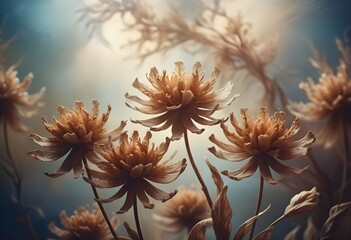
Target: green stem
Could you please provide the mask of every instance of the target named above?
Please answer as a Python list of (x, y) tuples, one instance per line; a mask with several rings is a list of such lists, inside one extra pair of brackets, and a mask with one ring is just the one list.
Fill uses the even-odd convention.
[(186, 148), (189, 158), (191, 165), (201, 185), (203, 191), (206, 197), (208, 203), (211, 209), (213, 205), (209, 192), (205, 183), (201, 176), (201, 175), (196, 165), (190, 149), (188, 136), (187, 131), (184, 131), (184, 139)]
[[(118, 237), (113, 227), (105, 210), (102, 204), (103, 203), (101, 203), (97, 201), (97, 203), (104, 218), (114, 239), (117, 240), (118, 240)], [(86, 172), (89, 179), (92, 180), (92, 178), (90, 174), (87, 161), (85, 157), (83, 157), (83, 161)], [(94, 194), (94, 196), (97, 200), (98, 199), (100, 198), (96, 188), (91, 184), (90, 184)]]
[(138, 213), (137, 200), (137, 196), (136, 198), (135, 196), (133, 205), (134, 215), (135, 222), (137, 229), (137, 231), (139, 236), (139, 240), (143, 240), (144, 239), (143, 236), (140, 224)]
[(3, 126), (4, 137), (5, 145), (5, 149), (6, 153), (8, 156), (13, 169), (14, 175), (11, 179), (13, 180), (15, 186), (16, 192), (17, 201), (22, 210), (24, 219), (27, 226), (32, 235), (32, 239), (39, 240), (39, 239), (35, 231), (32, 223), (31, 220), (28, 215), (21, 198), (21, 193), (22, 183), (20, 173), (18, 168), (13, 158), (10, 150), (7, 130), (7, 126), (6, 121), (4, 121)]
[[(256, 217), (259, 213), (262, 201), (263, 190), (264, 180), (263, 176), (261, 174), (260, 178), (258, 194), (258, 197), (256, 207), (255, 215)], [(252, 224), (252, 228), (251, 228), (249, 240), (252, 240), (256, 224), (257, 219), (255, 219)]]

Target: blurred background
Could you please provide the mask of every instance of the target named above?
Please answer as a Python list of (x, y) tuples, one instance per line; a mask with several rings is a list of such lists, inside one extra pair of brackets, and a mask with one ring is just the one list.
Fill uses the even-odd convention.
[[(136, 77), (143, 82), (147, 82), (146, 75), (152, 66), (172, 73), (175, 61), (183, 61), (188, 73), (196, 61), (203, 63), (205, 76), (209, 76), (216, 64), (205, 54), (191, 54), (181, 47), (172, 50), (164, 55), (156, 54), (147, 59), (141, 64), (133, 53), (135, 49), (123, 47), (134, 34), (124, 30), (119, 16), (115, 16), (103, 25), (102, 33), (108, 44), (95, 36), (90, 36), (84, 21), (79, 21), (80, 10), (87, 4), (94, 4), (95, 0), (30, 0), (0, 1), (1, 42), (14, 38), (6, 52), (4, 66), (8, 67), (19, 62), (18, 73), (20, 80), (31, 71), (35, 77), (28, 92), (33, 93), (45, 85), (46, 91), (43, 101), (45, 104), (34, 117), (22, 120), (30, 127), (30, 131), (47, 136), (40, 119), (43, 114), (50, 120), (52, 116), (58, 116), (57, 108), (61, 105), (71, 108), (76, 100), (82, 100), (90, 110), (92, 99), (98, 99), (101, 112), (105, 112), (109, 103), (112, 107), (112, 113), (108, 122), (108, 128), (117, 127), (120, 121), (145, 117), (126, 107), (124, 95), (126, 92), (137, 93), (131, 84)], [(286, 92), (289, 99), (306, 101), (305, 94), (298, 87), (298, 83), (306, 80), (308, 76), (317, 77), (318, 73), (307, 61), (312, 55), (311, 46), (317, 49), (330, 60), (331, 64), (337, 63), (340, 56), (335, 44), (335, 37), (341, 38), (351, 25), (350, 12), (351, 4), (348, 0), (322, 1), (311, 1), (241, 0), (229, 1), (223, 0), (223, 4), (229, 13), (235, 14), (241, 12), (252, 25), (258, 39), (266, 40), (273, 38), (277, 39), (277, 55), (269, 70)], [(30, 158), (25, 152), (38, 148), (27, 135), (9, 131), (11, 150), (21, 170), (23, 181), (23, 200), (25, 204), (39, 207), (46, 214), (43, 219), (34, 212), (29, 212), (41, 240), (53, 236), (46, 226), (53, 221), (59, 223), (59, 214), (63, 209), (70, 215), (80, 205), (91, 204), (93, 200), (90, 186), (81, 179), (74, 180), (72, 172), (54, 180), (46, 176), (43, 172), (55, 172), (60, 165), (61, 161), (46, 164)], [(25, 224), (19, 224), (17, 220), (20, 211), (18, 207), (10, 198), (15, 192), (10, 180), (1, 171), (0, 226), (0, 239), (28, 239), (28, 234)], [(225, 178), (225, 183), (229, 185), (228, 195), (233, 209), (233, 225), (235, 229), (244, 221), (253, 215), (258, 187), (258, 175), (237, 183)], [(295, 192), (282, 185), (270, 186), (266, 185), (262, 207), (272, 204), (271, 210), (258, 221), (257, 229), (261, 229), (281, 214)], [(190, 142), (195, 158), (205, 179), (210, 179), (210, 173), (203, 162), (206, 155), (221, 170), (228, 169), (232, 170), (238, 166), (217, 159), (206, 150), (213, 144), (206, 138), (213, 132), (218, 131), (218, 125), (208, 129), (200, 136), (190, 135)], [(261, 103), (262, 90), (256, 85), (245, 89), (238, 80), (233, 92), (242, 94), (229, 108), (217, 115), (227, 116), (230, 112), (238, 113), (241, 107), (257, 108)], [(198, 183), (193, 174), (192, 170), (189, 166), (183, 175), (175, 182), (162, 188), (169, 191), (180, 186), (199, 188)], [(281, 224), (274, 233), (273, 239), (280, 239), (299, 222), (297, 217)], [(184, 1), (175, 3), (190, 19), (200, 4), (197, 0)], [(171, 144), (169, 155), (177, 150), (176, 159), (187, 158), (182, 140)], [(147, 239), (157, 238), (152, 221), (141, 221)], [(157, 6), (159, 13), (173, 1), (167, 0), (149, 0), (150, 5)], [(123, 215), (117, 215), (121, 231), (123, 222), (127, 221), (133, 226), (135, 225), (130, 211)], [(144, 133), (146, 128), (128, 121), (127, 131), (139, 130)], [(153, 133), (153, 140), (160, 143), (170, 132)], [(109, 213), (119, 210), (119, 203), (106, 204)], [(150, 215), (151, 210), (141, 209), (141, 219)], [(111, 196), (114, 190), (101, 191), (102, 196)], [(215, 187), (210, 181), (209, 186), (211, 192), (215, 192)]]

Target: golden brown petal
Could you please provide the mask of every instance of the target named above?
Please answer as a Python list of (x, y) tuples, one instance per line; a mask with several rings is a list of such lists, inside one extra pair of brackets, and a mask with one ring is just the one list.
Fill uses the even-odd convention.
[(101, 161), (95, 152), (96, 146), (110, 144), (119, 138), (127, 122), (122, 121), (119, 127), (110, 131), (105, 131), (105, 125), (111, 110), (109, 105), (107, 111), (99, 116), (99, 104), (95, 99), (92, 102), (93, 107), (91, 111), (87, 111), (83, 102), (79, 101), (75, 102), (75, 107), (69, 110), (62, 106), (57, 109), (60, 115), (59, 119), (54, 118), (53, 123), (49, 123), (45, 117), (41, 117), (45, 128), (53, 137), (43, 137), (36, 134), (30, 135), (34, 142), (48, 150), (34, 150), (27, 153), (34, 158), (43, 161), (54, 161), (62, 157), (69, 152), (59, 170), (55, 173), (49, 173), (46, 175), (53, 177), (59, 177), (73, 169), (75, 178), (80, 177), (83, 173), (83, 158), (97, 165)]
[(200, 134), (205, 130), (196, 126), (194, 121), (202, 125), (212, 125), (219, 124), (221, 120), (210, 117), (214, 112), (229, 105), (238, 95), (231, 96), (233, 85), (231, 82), (219, 90), (213, 90), (213, 86), (219, 74), (219, 70), (215, 69), (209, 80), (204, 81), (203, 75), (199, 73), (201, 67), (201, 63), (195, 63), (192, 74), (187, 74), (184, 70), (184, 66), (182, 62), (176, 62), (174, 71), (172, 75), (168, 75), (165, 71), (160, 75), (156, 68), (151, 69), (148, 79), (151, 84), (151, 87), (142, 84), (136, 79), (132, 85), (145, 95), (147, 99), (142, 99), (136, 96), (132, 96), (127, 93), (126, 98), (133, 101), (142, 106), (141, 108), (125, 103), (130, 107), (135, 110), (148, 114), (159, 114), (156, 117), (144, 120), (133, 120), (133, 122), (139, 123), (150, 128), (153, 131), (160, 131), (172, 127), (172, 135), (171, 140), (175, 140), (180, 139), (185, 131), (189, 130), (194, 133)]
[(292, 139), (298, 132), (300, 128), (298, 120), (293, 121), (289, 129), (285, 127), (285, 113), (281, 111), (275, 112), (271, 117), (267, 108), (261, 106), (256, 119), (248, 115), (248, 109), (241, 109), (241, 113), (243, 120), (241, 126), (233, 114), (230, 115), (230, 120), (233, 130), (229, 130), (229, 127), (222, 121), (220, 125), (223, 131), (225, 137), (230, 143), (226, 143), (216, 138), (214, 134), (209, 137), (210, 141), (217, 145), (220, 150), (213, 146), (208, 149), (218, 158), (235, 162), (242, 161), (251, 157), (248, 163), (238, 170), (231, 172), (225, 171), (222, 173), (233, 179), (238, 180), (251, 176), (259, 168), (261, 174), (268, 183), (275, 184), (278, 182), (272, 178), (270, 167), (279, 174), (283, 175), (292, 174), (300, 174), (304, 169), (291, 168), (280, 163), (278, 160), (291, 160), (307, 154), (311, 146), (315, 139), (314, 135), (310, 131), (301, 139), (294, 141)]

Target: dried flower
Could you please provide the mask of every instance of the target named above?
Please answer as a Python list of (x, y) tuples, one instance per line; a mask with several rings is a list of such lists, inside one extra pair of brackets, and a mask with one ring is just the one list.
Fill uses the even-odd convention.
[(335, 145), (342, 135), (344, 130), (344, 125), (350, 127), (351, 123), (351, 83), (350, 79), (351, 69), (351, 55), (350, 48), (345, 45), (339, 40), (337, 40), (338, 47), (344, 58), (340, 62), (335, 73), (327, 62), (319, 60), (312, 60), (313, 66), (320, 70), (321, 74), (318, 83), (315, 83), (310, 77), (308, 83), (300, 83), (300, 88), (305, 91), (310, 102), (306, 103), (291, 103), (289, 107), (292, 113), (303, 120), (311, 122), (318, 122), (325, 119), (326, 123), (317, 135), (317, 142), (324, 145), (324, 147), (329, 148)]
[[(69, 217), (64, 210), (60, 214), (61, 222), (64, 228), (62, 229), (56, 226), (54, 222), (49, 223), (49, 227), (50, 231), (61, 239), (66, 240), (88, 240), (93, 239), (100, 240), (104, 239), (106, 240), (111, 238), (111, 234), (109, 229), (101, 212), (97, 206), (93, 205), (92, 211), (87, 210), (86, 207), (82, 206)], [(117, 223), (116, 218), (112, 218), (111, 224), (115, 228), (117, 227)]]
[(291, 168), (280, 163), (277, 159), (285, 161), (293, 159), (306, 154), (310, 148), (315, 139), (314, 135), (310, 131), (301, 139), (294, 142), (291, 138), (300, 130), (299, 122), (296, 118), (289, 129), (285, 128), (285, 113), (281, 111), (276, 112), (270, 117), (267, 108), (261, 106), (257, 119), (255, 120), (247, 114), (247, 109), (242, 109), (241, 113), (243, 117), (243, 123), (240, 127), (233, 113), (230, 116), (230, 121), (235, 130), (231, 133), (223, 121), (220, 125), (226, 137), (230, 141), (230, 145), (219, 140), (212, 134), (209, 139), (224, 151), (219, 150), (214, 147), (209, 148), (209, 151), (213, 153), (218, 158), (230, 161), (237, 162), (250, 158), (249, 162), (240, 169), (232, 172), (224, 171), (222, 173), (233, 179), (238, 180), (249, 177), (255, 173), (258, 167), (261, 174), (267, 182), (274, 184), (278, 183), (273, 178), (269, 167), (281, 175), (292, 174), (297, 174), (303, 171), (304, 169)]
[(307, 191), (303, 191), (298, 194), (297, 194), (291, 199), (290, 203), (286, 208), (284, 214), (287, 217), (306, 212), (313, 208), (318, 202), (319, 193), (317, 191), (315, 186), (311, 190)]
[(143, 140), (140, 139), (138, 131), (135, 131), (129, 139), (127, 133), (123, 133), (120, 138), (120, 144), (115, 147), (111, 143), (108, 145), (101, 145), (97, 148), (97, 152), (107, 161), (102, 161), (96, 164), (101, 171), (91, 170), (91, 175), (94, 180), (84, 179), (94, 186), (100, 188), (110, 188), (122, 186), (117, 193), (107, 199), (97, 199), (101, 202), (110, 202), (118, 199), (127, 194), (124, 204), (118, 213), (123, 213), (128, 211), (138, 196), (145, 208), (152, 208), (155, 206), (150, 203), (148, 196), (146, 194), (157, 200), (166, 201), (174, 196), (177, 191), (169, 193), (155, 187), (149, 181), (163, 184), (172, 182), (184, 171), (186, 164), (186, 160), (180, 161), (172, 164), (170, 159), (161, 163), (160, 162), (166, 152), (167, 152), (170, 142), (168, 138), (156, 148), (154, 144), (150, 144), (150, 140), (152, 136), (148, 130)]
[(196, 191), (188, 189), (181, 189), (176, 196), (166, 203), (158, 214), (153, 216), (154, 218), (161, 228), (168, 232), (179, 232), (185, 228), (189, 231), (199, 222), (211, 216), (211, 210), (208, 205), (205, 195), (201, 192)]
[[(159, 74), (156, 68), (151, 68), (148, 80), (154, 87), (150, 88), (136, 80), (134, 81), (133, 86), (147, 96), (149, 100), (143, 100), (136, 96), (131, 96), (127, 93), (125, 97), (142, 105), (142, 108), (131, 106), (127, 103), (129, 107), (145, 114), (157, 114), (159, 116), (145, 120), (138, 120), (132, 121), (148, 127), (154, 131), (159, 131), (164, 130), (172, 126), (172, 136), (171, 140), (175, 140), (180, 139), (185, 131), (189, 130), (194, 133), (201, 134), (205, 129), (200, 129), (195, 125), (193, 121), (203, 125), (212, 125), (220, 123), (220, 120), (210, 117), (214, 112), (230, 104), (238, 95), (232, 96), (230, 95), (233, 85), (230, 81), (226, 86), (214, 92), (213, 87), (219, 74), (219, 69), (216, 68), (207, 82), (203, 80), (204, 76), (200, 72), (201, 68), (201, 64), (197, 62), (194, 66), (192, 74), (186, 74), (184, 67), (182, 62), (177, 62), (174, 72), (171, 76), (167, 75), (165, 70), (162, 74)], [(163, 125), (156, 127), (162, 123)]]
[[(41, 105), (39, 101), (43, 94), (46, 88), (42, 88), (40, 91), (33, 95), (28, 94), (27, 90), (30, 86), (33, 76), (30, 72), (21, 83), (17, 77), (17, 72), (14, 68), (14, 65), (5, 71), (1, 66), (0, 69), (0, 122), (4, 121), (14, 130), (19, 132), (23, 132), (27, 131), (27, 127), (20, 122), (20, 117), (30, 117), (37, 112), (35, 108)], [(27, 110), (29, 109), (33, 109), (35, 110)]]
[(107, 144), (109, 136), (112, 142), (118, 139), (126, 123), (127, 122), (122, 121), (119, 127), (110, 131), (106, 131), (104, 127), (109, 117), (111, 109), (109, 105), (107, 112), (99, 116), (99, 104), (96, 100), (92, 100), (93, 108), (91, 112), (87, 111), (83, 103), (78, 100), (75, 104), (75, 108), (70, 110), (67, 109), (62, 106), (58, 108), (60, 115), (60, 119), (53, 118), (53, 122), (51, 125), (44, 116), (42, 119), (45, 128), (53, 137), (45, 137), (35, 134), (31, 134), (31, 138), (39, 145), (48, 149), (46, 150), (38, 150), (30, 151), (28, 154), (37, 159), (45, 162), (54, 161), (68, 154), (60, 168), (56, 173), (47, 173), (45, 174), (51, 177), (58, 177), (68, 172), (73, 169), (75, 179), (83, 175), (82, 160), (86, 159), (93, 163), (98, 162), (98, 157), (94, 150), (94, 144)]

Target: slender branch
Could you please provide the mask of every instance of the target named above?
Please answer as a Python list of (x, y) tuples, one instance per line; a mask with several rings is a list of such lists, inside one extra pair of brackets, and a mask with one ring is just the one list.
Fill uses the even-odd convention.
[(184, 139), (186, 148), (189, 158), (191, 165), (201, 185), (203, 191), (206, 197), (208, 203), (211, 209), (213, 205), (209, 192), (205, 183), (201, 176), (201, 175), (196, 165), (194, 160), (190, 149), (188, 135), (187, 131), (188, 130), (184, 131)]
[[(116, 232), (115, 231), (103, 206), (102, 203), (101, 203), (97, 201), (98, 207), (99, 205), (100, 210), (103, 215), (106, 222), (114, 239), (117, 240), (118, 240), (118, 237)], [(86, 159), (84, 155), (83, 157), (83, 161), (86, 172), (89, 179), (92, 180), (89, 170), (88, 164)], [(94, 194), (95, 198), (98, 199), (100, 198), (96, 188), (92, 185), (90, 184)]]
[(138, 234), (139, 236), (139, 240), (143, 240), (144, 239), (143, 236), (140, 224), (138, 213), (137, 201), (137, 197), (135, 195), (133, 206), (134, 216), (135, 222), (137, 229)]
[(22, 183), (20, 173), (18, 168), (12, 156), (9, 145), (9, 140), (7, 132), (7, 126), (6, 121), (4, 121), (3, 126), (4, 137), (5, 145), (5, 149), (6, 153), (8, 156), (15, 176), (10, 178), (12, 179), (15, 186), (16, 192), (17, 201), (19, 205), (21, 208), (25, 222), (32, 236), (32, 239), (39, 240), (39, 239), (35, 231), (32, 223), (30, 218), (29, 217), (21, 198), (21, 193)]
[[(261, 205), (263, 192), (264, 179), (262, 175), (261, 174), (260, 178), (258, 194), (257, 204), (256, 207), (255, 215), (256, 217), (259, 213)], [(251, 228), (249, 240), (252, 240), (256, 224), (257, 219), (255, 219), (252, 224), (252, 228)]]

